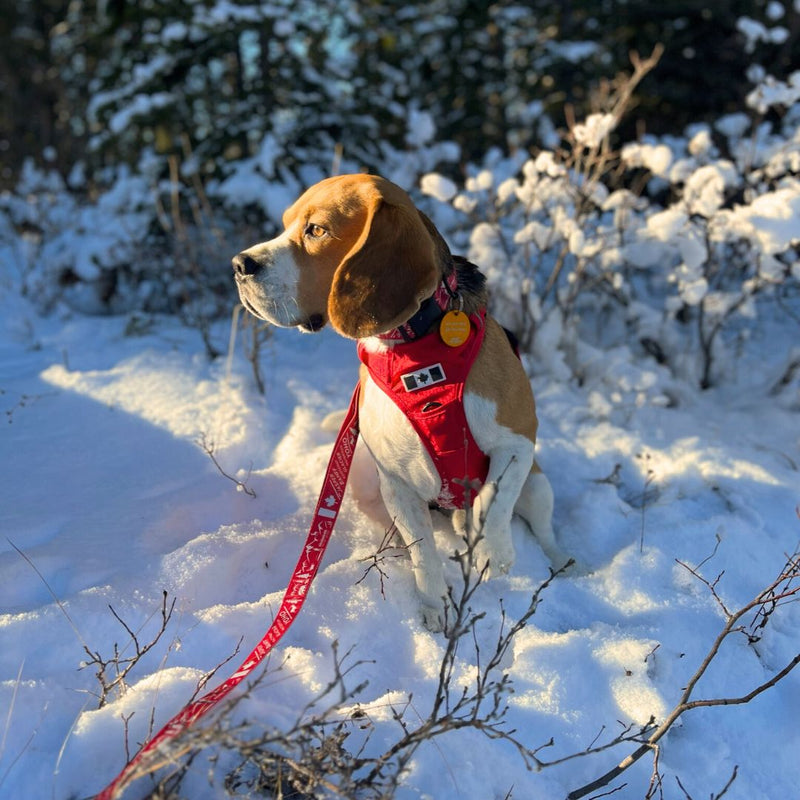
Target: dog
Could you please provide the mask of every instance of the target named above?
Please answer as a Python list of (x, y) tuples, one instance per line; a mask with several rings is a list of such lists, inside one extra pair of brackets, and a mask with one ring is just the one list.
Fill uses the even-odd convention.
[(488, 564), (488, 576), (507, 573), (515, 559), (510, 520), (515, 512), (527, 523), (555, 568), (568, 560), (557, 545), (551, 523), (554, 501), (550, 483), (533, 458), (538, 422), (531, 385), (506, 331), (487, 312), (485, 277), (475, 265), (453, 254), (431, 221), (417, 209), (406, 192), (386, 179), (364, 173), (327, 178), (308, 189), (283, 215), (284, 231), (274, 239), (252, 246), (232, 258), (235, 280), (243, 306), (261, 320), (314, 333), (329, 324), (342, 336), (357, 340), (361, 363), (359, 409), (361, 436), (376, 464), (383, 504), (408, 548), (425, 624), (431, 631), (441, 630), (446, 620), (447, 588), (441, 561), (434, 545), (431, 507), (451, 508), (455, 531), (476, 538), (476, 564)]

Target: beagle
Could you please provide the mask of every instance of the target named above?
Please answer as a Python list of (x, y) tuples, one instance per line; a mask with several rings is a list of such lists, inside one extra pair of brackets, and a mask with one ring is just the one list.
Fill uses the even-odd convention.
[[(388, 515), (408, 546), (425, 624), (431, 631), (443, 628), (448, 593), (433, 537), (430, 507), (454, 508), (453, 523), (458, 531), (476, 536), (478, 565), (488, 563), (490, 576), (509, 571), (515, 559), (510, 520), (515, 512), (529, 525), (550, 561), (559, 568), (568, 560), (557, 546), (551, 524), (554, 497), (549, 482), (533, 460), (537, 421), (531, 385), (504, 329), (486, 312), (487, 294), (484, 275), (466, 260), (452, 255), (436, 228), (399, 187), (380, 177), (358, 174), (332, 177), (312, 186), (283, 214), (284, 231), (274, 239), (248, 248), (233, 258), (234, 275), (241, 302), (254, 316), (280, 326), (316, 332), (329, 322), (340, 335), (357, 340), (360, 360), (360, 426), (362, 438), (377, 465), (380, 493)], [(443, 444), (426, 441), (446, 427)]]

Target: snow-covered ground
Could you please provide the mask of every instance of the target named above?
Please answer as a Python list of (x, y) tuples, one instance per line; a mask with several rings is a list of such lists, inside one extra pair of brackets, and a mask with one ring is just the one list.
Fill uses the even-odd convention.
[[(104, 787), (125, 764), (124, 716), (133, 747), (146, 736), (152, 711), (159, 727), (190, 698), (200, 677), (231, 655), (241, 638), (243, 654), (260, 639), (277, 607), (307, 529), (334, 435), (319, 425), (327, 413), (345, 407), (358, 369), (353, 344), (327, 331), (312, 337), (277, 330), (264, 348), (265, 397), (258, 396), (240, 348), (231, 359), (208, 362), (199, 335), (169, 317), (97, 318), (58, 314), (42, 319), (20, 298), (7, 267), (0, 274), (0, 766), (0, 798), (84, 798)], [(646, 362), (635, 366), (626, 348), (600, 353), (580, 388), (528, 361), (540, 414), (539, 458), (555, 489), (557, 536), (584, 568), (554, 582), (504, 664), (513, 681), (508, 723), (531, 748), (555, 741), (539, 755), (552, 761), (668, 713), (724, 623), (710, 590), (677, 561), (701, 568), (731, 610), (745, 603), (774, 578), (800, 539), (800, 399), (795, 388), (769, 394), (797, 330), (764, 324), (750, 345), (754, 356), (725, 387), (701, 393)], [(390, 714), (414, 696), (406, 718), (427, 714), (444, 642), (421, 625), (407, 562), (391, 559), (383, 597), (376, 570), (359, 582), (383, 536), (347, 501), (320, 572), (299, 619), (278, 646), (271, 668), (288, 658), (279, 675), (260, 684), (243, 713), (280, 726), (333, 677), (332, 642), (360, 662), (351, 680), (370, 682), (358, 699), (380, 742), (398, 728)], [(799, 670), (746, 705), (692, 710), (663, 739), (659, 760), (665, 798), (684, 798), (675, 776), (695, 799), (720, 791), (739, 766), (727, 798), (779, 800), (800, 796)], [(635, 747), (630, 744), (531, 773), (511, 746), (463, 730), (420, 748), (398, 795), (403, 798), (559, 798), (605, 772)], [(696, 699), (740, 696), (768, 679), (800, 651), (800, 606), (788, 603), (773, 614), (757, 645), (732, 636), (696, 689)], [(548, 576), (548, 565), (534, 540), (516, 526), (517, 562), (510, 574), (480, 586), (474, 604), (486, 614), (479, 636), (496, 635), (502, 603), (512, 620), (526, 609), (532, 591)], [(146, 641), (158, 629), (162, 591), (177, 601), (166, 635), (128, 676), (129, 689), (99, 710), (93, 668), (80, 669), (87, 647), (107, 657), (130, 639), (108, 606)], [(647, 756), (610, 786), (620, 800), (645, 797), (654, 763)], [(207, 782), (208, 761), (200, 756), (191, 767), (192, 798), (225, 797)], [(222, 468), (246, 481), (255, 499), (224, 478), (197, 442), (205, 436)], [(474, 656), (466, 641), (460, 650), (466, 682)], [(229, 331), (220, 323), (214, 338), (224, 348)], [(215, 683), (234, 670), (238, 661), (221, 668)]]

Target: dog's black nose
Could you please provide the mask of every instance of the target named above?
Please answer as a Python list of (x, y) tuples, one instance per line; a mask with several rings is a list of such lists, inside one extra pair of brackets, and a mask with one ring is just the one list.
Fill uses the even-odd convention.
[(237, 276), (252, 276), (257, 274), (262, 267), (259, 263), (248, 255), (241, 253), (232, 258), (232, 263), (234, 271)]

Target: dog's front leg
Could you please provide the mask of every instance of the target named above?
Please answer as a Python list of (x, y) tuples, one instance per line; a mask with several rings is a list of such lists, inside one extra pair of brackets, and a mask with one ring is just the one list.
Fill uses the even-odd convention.
[(491, 577), (508, 572), (513, 565), (515, 556), (511, 533), (511, 520), (516, 502), (530, 472), (533, 461), (533, 446), (523, 442), (515, 446), (506, 446), (498, 448), (489, 453), (490, 463), (487, 479), (473, 501), (470, 525), (470, 533), (478, 543), (476, 549), (477, 566), (481, 570), (488, 559), (489, 565), (487, 576)]
[(413, 488), (401, 480), (381, 473), (381, 492), (385, 506), (408, 550), (417, 589), (420, 598), (424, 624), (432, 632), (442, 631), (445, 621), (445, 609), (448, 594), (440, 558), (436, 550), (430, 513), (427, 503), (423, 502)]

